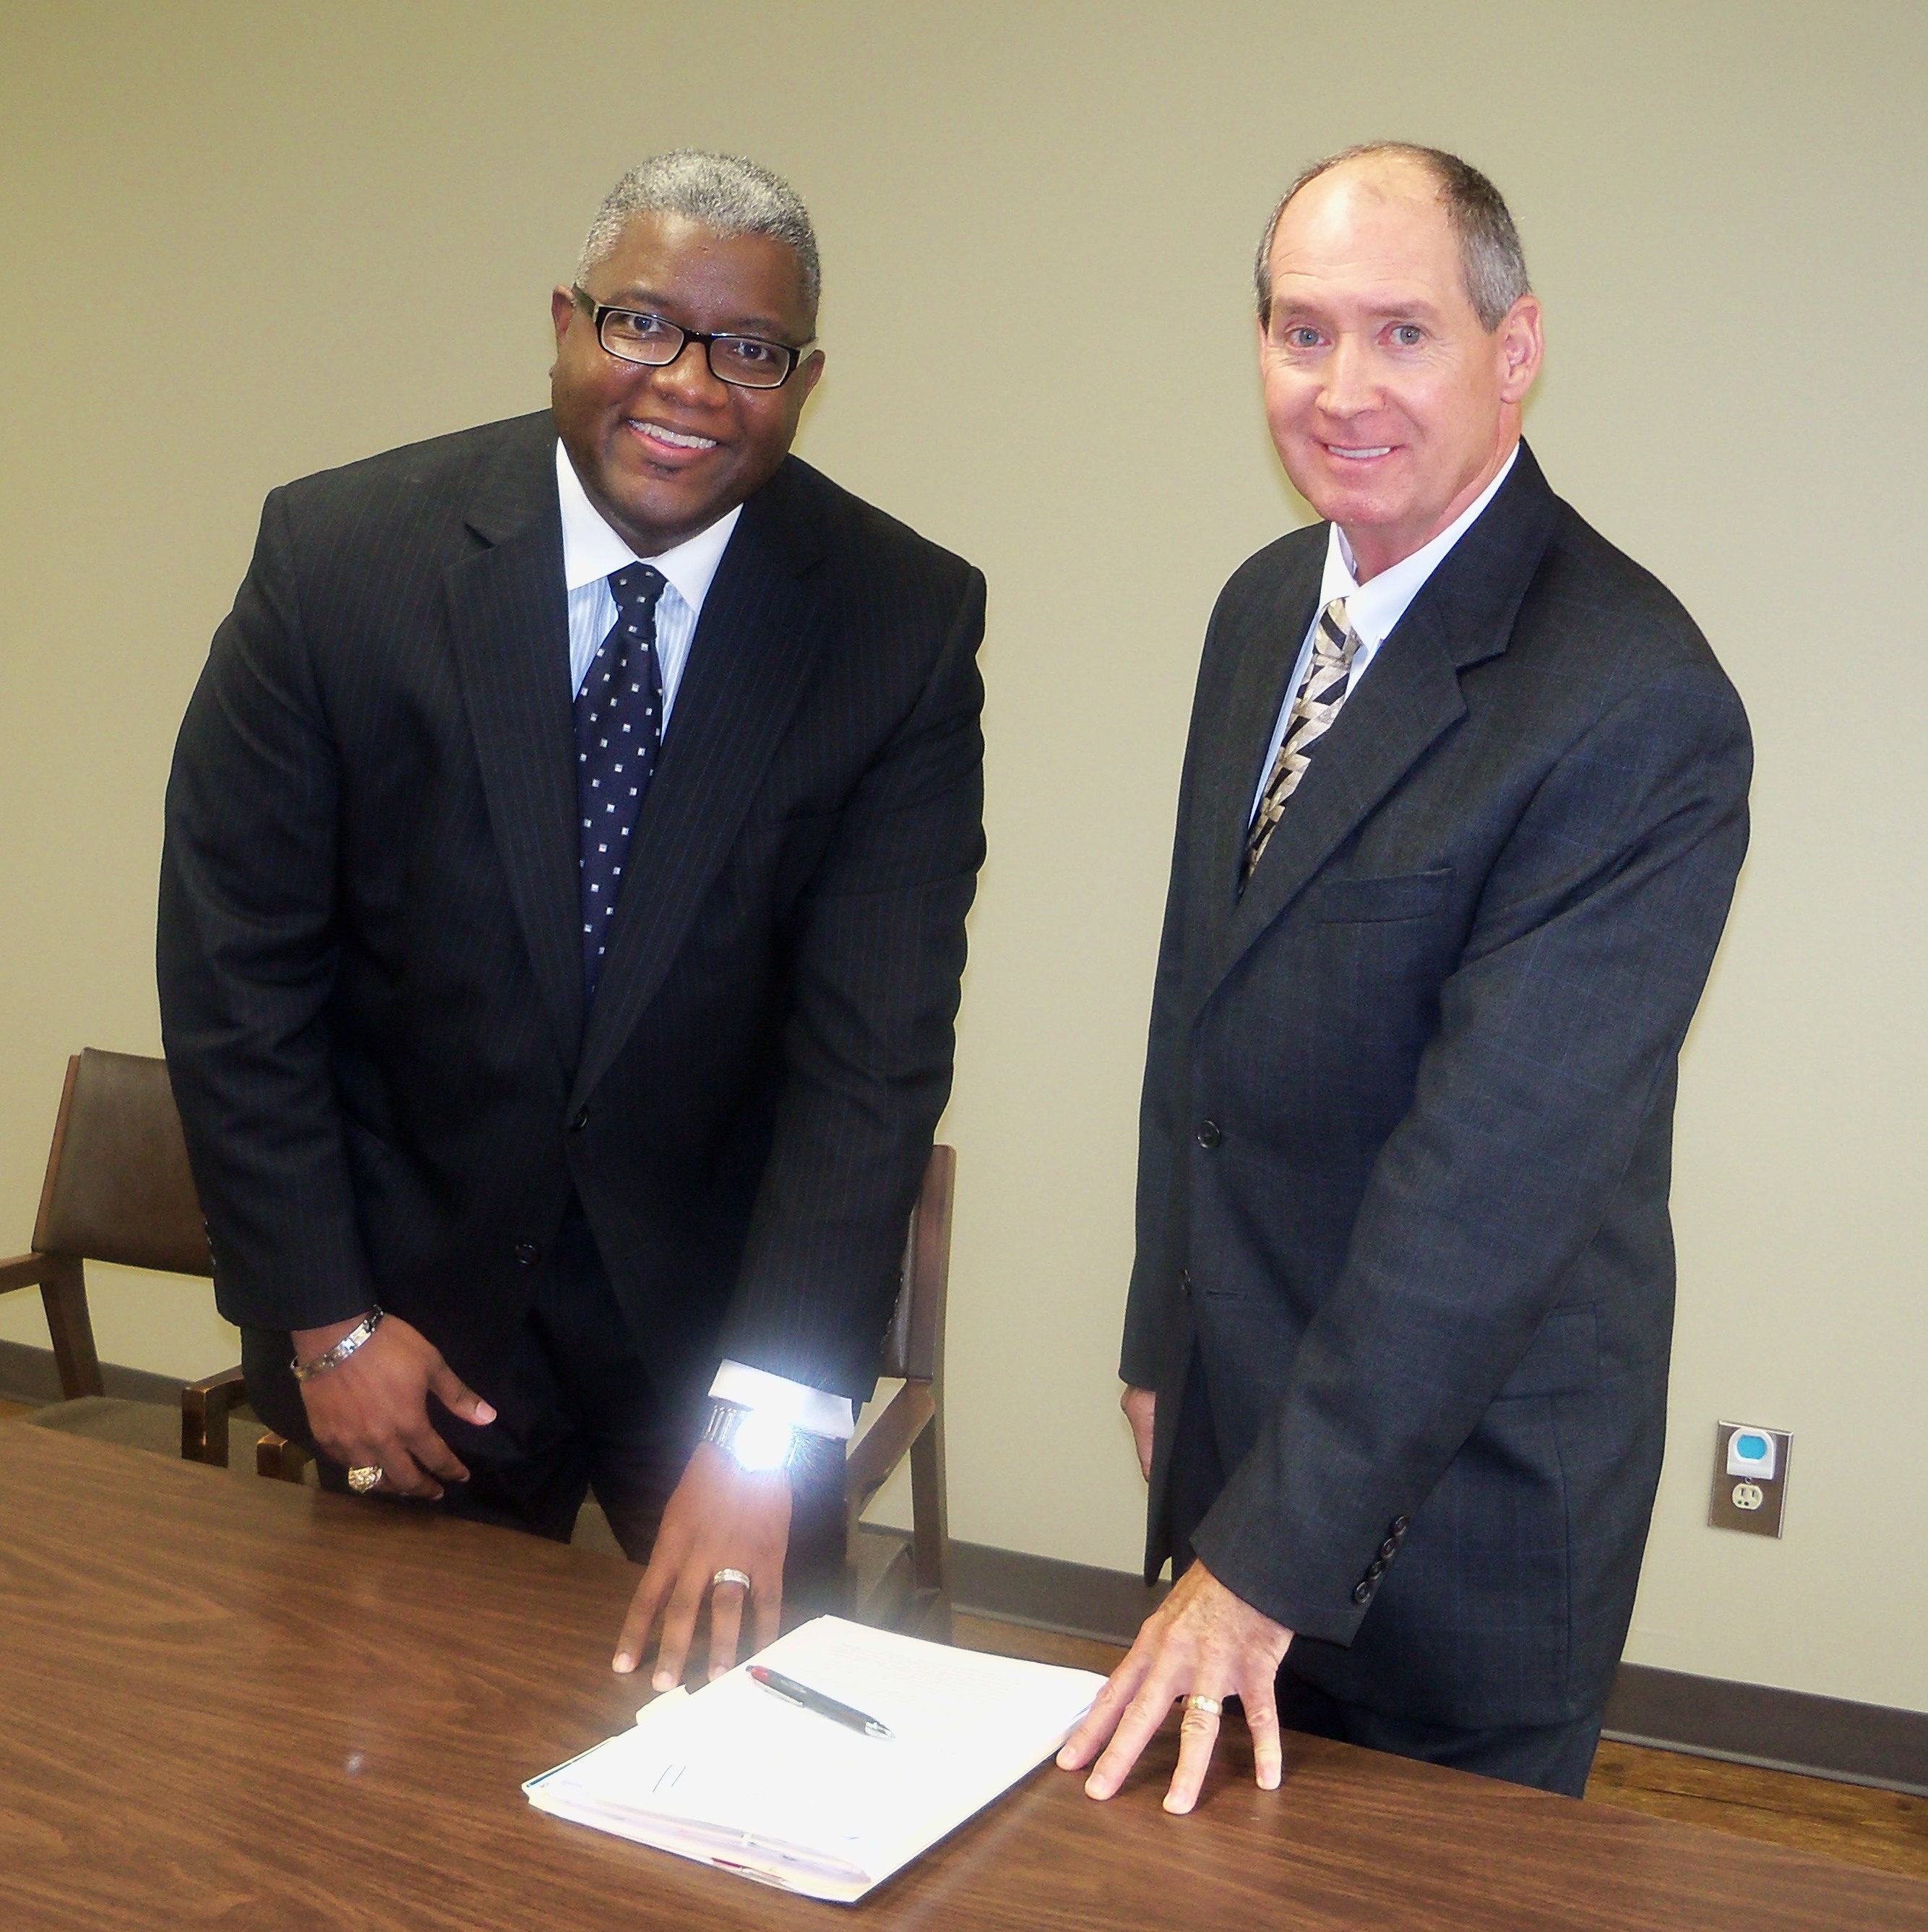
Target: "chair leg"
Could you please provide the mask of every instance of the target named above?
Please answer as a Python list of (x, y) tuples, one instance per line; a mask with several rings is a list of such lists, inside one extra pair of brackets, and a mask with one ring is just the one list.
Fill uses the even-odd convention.
[(915, 1585), (918, 1591), (948, 1594), (949, 1585), (949, 1544), (941, 1406), (910, 1447), (913, 1508), (913, 1557)]
[(256, 1444), (256, 1468), (259, 1476), (299, 1484), (307, 1463), (312, 1460), (309, 1450), (272, 1431), (264, 1432)]
[(63, 1396), (67, 1400), (105, 1394), (86, 1298), (83, 1265), (79, 1257), (62, 1255), (50, 1256), (41, 1285), (41, 1293)]

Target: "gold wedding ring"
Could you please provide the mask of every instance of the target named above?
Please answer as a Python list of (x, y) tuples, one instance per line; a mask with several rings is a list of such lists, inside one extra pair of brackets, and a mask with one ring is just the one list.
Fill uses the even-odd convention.
[(712, 1588), (726, 1584), (739, 1586), (747, 1592), (751, 1587), (752, 1580), (748, 1574), (739, 1568), (725, 1567), (715, 1572), (712, 1580)]
[(358, 1495), (366, 1495), (375, 1490), (382, 1480), (384, 1470), (378, 1465), (354, 1467), (348, 1469), (346, 1480), (350, 1490)]
[(1200, 1694), (1189, 1695), (1185, 1700), (1187, 1712), (1214, 1718), (1219, 1718), (1222, 1710), (1222, 1701), (1217, 1698)]

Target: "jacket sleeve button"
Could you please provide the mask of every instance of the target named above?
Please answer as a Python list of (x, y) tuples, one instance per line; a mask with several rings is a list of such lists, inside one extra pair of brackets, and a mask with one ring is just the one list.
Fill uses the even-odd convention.
[(1196, 1140), (1200, 1147), (1208, 1150), (1219, 1146), (1223, 1138), (1222, 1130), (1216, 1122), (1209, 1118), (1201, 1122), (1196, 1131)]
[(1356, 1605), (1363, 1606), (1369, 1602), (1373, 1593), (1373, 1586), (1370, 1582), (1362, 1581), (1354, 1587), (1351, 1594), (1352, 1602)]
[(1384, 1574), (1387, 1567), (1386, 1562), (1382, 1558), (1375, 1558), (1369, 1565), (1366, 1572), (1366, 1580), (1369, 1582), (1375, 1582)]
[(1410, 1527), (1410, 1518), (1404, 1514), (1393, 1518), (1389, 1526), (1388, 1534), (1395, 1538), (1403, 1538)]
[(1389, 1536), (1381, 1545), (1378, 1550), (1378, 1558), (1383, 1561), (1388, 1561), (1396, 1554), (1399, 1546), (1399, 1539)]

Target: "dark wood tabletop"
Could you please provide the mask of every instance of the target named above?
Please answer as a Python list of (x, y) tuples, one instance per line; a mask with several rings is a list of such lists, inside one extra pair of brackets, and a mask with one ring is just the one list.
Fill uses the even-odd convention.
[(0, 1922), (9, 1932), (227, 1925), (253, 1932), (493, 1932), (493, 1928), (1477, 1928), (1828, 1932), (1928, 1928), (1928, 1886), (1607, 1807), (1548, 1796), (1311, 1739), (1292, 1739), (1283, 1789), (1264, 1795), (1249, 1785), (1249, 1758), (1228, 1750), (1195, 1816), (1169, 1819), (1158, 1804), (1173, 1750), (1162, 1738), (1126, 1792), (1101, 1807), (1050, 1766), (854, 1908), (796, 1899), (541, 1814), (525, 1802), (520, 1783), (628, 1724), (640, 1694), (607, 1665), (635, 1571), (613, 1560), (505, 1532), (88, 1443), (15, 1424), (0, 1424)]

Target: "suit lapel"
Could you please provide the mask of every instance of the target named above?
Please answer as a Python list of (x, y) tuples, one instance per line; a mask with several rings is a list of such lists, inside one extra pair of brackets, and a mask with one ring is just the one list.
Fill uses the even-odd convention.
[(497, 848), (547, 1015), (565, 1066), (574, 1064), (581, 1036), (583, 1000), (568, 626), (559, 513), (553, 470), (554, 430), (547, 413), (524, 419), (528, 427), (484, 479), (467, 511), (467, 524), (490, 547), (451, 568), (445, 578), (451, 638)]
[(613, 922), (598, 995), (589, 1014), (573, 1104), (586, 1099), (616, 1055), (661, 982), (704, 894), (731, 846), (777, 744), (807, 686), (829, 626), (827, 614), (802, 575), (823, 550), (803, 502), (801, 468), (793, 461), (748, 503), (705, 601), (655, 772), (638, 819), (628, 876)]
[[(1552, 531), (1558, 506), (1529, 450), (1522, 446), (1512, 473), (1485, 512), (1436, 569), (1386, 640), (1317, 749), (1243, 896), (1221, 926), (1198, 992), (1201, 1002), (1438, 738), (1466, 715), (1460, 672), (1506, 650), (1519, 606)], [(1223, 801), (1212, 856), (1219, 878), (1235, 877), (1263, 743), (1235, 770), (1240, 796)], [(1318, 588), (1317, 562), (1308, 584), (1293, 580), (1294, 610), (1279, 609), (1279, 624), (1297, 623), (1288, 636), (1255, 646), (1253, 655), (1270, 665), (1284, 652), (1288, 670), (1309, 625)], [(1260, 732), (1268, 740), (1284, 695), (1276, 684)], [(1218, 850), (1235, 820), (1230, 854)]]

